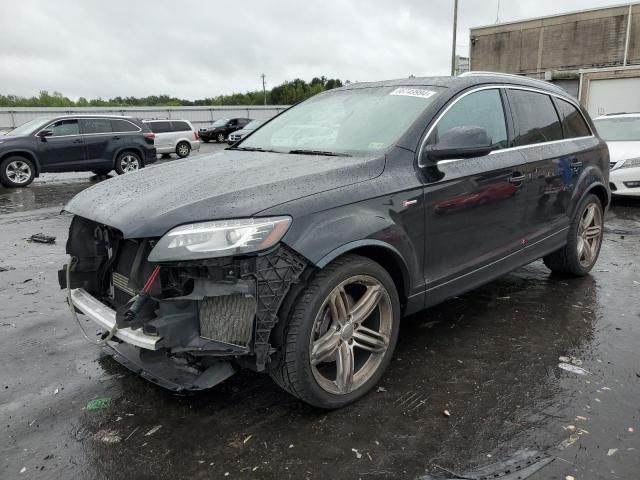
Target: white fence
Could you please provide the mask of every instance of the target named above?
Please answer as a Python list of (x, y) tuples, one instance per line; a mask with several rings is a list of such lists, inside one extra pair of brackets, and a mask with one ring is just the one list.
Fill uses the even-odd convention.
[(197, 128), (209, 125), (218, 119), (228, 117), (256, 118), (257, 119), (270, 118), (289, 106), (276, 106), (219, 106), (175, 107), (45, 107), (0, 107), (0, 130), (9, 130), (37, 117), (41, 117), (72, 114), (95, 114), (122, 115), (145, 119), (187, 119)]

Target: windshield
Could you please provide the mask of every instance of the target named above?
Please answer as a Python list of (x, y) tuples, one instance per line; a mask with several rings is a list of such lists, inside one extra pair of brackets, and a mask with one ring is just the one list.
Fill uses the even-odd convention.
[(7, 136), (24, 136), (29, 134), (40, 127), (47, 121), (47, 117), (39, 117), (37, 118), (25, 123), (6, 133)]
[(212, 125), (212, 127), (217, 127), (226, 125), (226, 123), (230, 120), (227, 118), (221, 118), (223, 119), (216, 120)]
[(237, 148), (272, 150), (286, 152), (303, 150), (341, 154), (363, 154), (384, 150), (393, 145), (434, 99), (440, 89), (436, 87), (403, 87), (391, 86), (340, 90), (318, 95), (286, 111), (272, 120), (239, 144)]
[(258, 120), (253, 120), (247, 124), (244, 128), (246, 130), (252, 130), (257, 128), (266, 122), (266, 120), (260, 119), (256, 119)]
[(618, 117), (595, 120), (594, 122), (599, 135), (606, 141), (640, 141), (640, 117)]

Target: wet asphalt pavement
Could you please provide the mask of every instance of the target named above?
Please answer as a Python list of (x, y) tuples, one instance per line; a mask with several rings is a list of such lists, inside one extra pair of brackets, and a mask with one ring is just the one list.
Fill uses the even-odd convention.
[[(555, 459), (530, 479), (640, 479), (640, 200), (616, 201), (607, 216), (607, 232), (599, 261), (590, 277), (579, 279), (551, 276), (539, 261), (486, 286), (410, 318), (403, 323), (396, 355), (379, 388), (357, 403), (340, 411), (324, 412), (305, 405), (280, 390), (267, 376), (244, 371), (209, 391), (186, 395), (172, 394), (135, 376), (82, 339), (57, 284), (57, 271), (65, 261), (64, 247), (70, 216), (59, 215), (60, 207), (74, 194), (99, 180), (86, 173), (45, 175), (28, 188), (19, 190), (0, 189), (0, 268), (0, 321), (0, 479), (60, 479), (301, 478), (317, 479), (336, 478), (448, 478), (494, 462), (504, 462), (523, 450), (534, 450)], [(38, 231), (58, 237), (54, 245), (31, 243), (24, 240)], [(87, 403), (98, 398), (111, 399), (104, 409), (89, 410)], [(557, 367), (561, 361), (586, 370), (586, 374), (573, 373)], [(205, 152), (219, 147), (204, 144)]]

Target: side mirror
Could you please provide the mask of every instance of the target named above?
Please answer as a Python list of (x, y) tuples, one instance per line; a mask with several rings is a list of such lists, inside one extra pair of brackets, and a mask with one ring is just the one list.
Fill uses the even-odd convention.
[(492, 150), (492, 142), (485, 129), (480, 127), (454, 127), (441, 136), (437, 144), (427, 146), (423, 151), (420, 164), (424, 166), (434, 165), (441, 160), (478, 157), (488, 155)]
[(37, 136), (43, 139), (46, 137), (53, 136), (53, 131), (51, 130), (40, 130), (42, 131), (38, 132)]

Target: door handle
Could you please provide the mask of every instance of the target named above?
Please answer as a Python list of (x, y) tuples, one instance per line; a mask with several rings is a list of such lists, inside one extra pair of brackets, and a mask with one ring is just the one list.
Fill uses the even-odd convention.
[(584, 164), (580, 161), (575, 160), (570, 163), (570, 167), (575, 168), (581, 167)]
[(73, 143), (83, 143), (83, 140), (81, 139), (77, 139), (72, 142)]
[(518, 173), (514, 173), (509, 179), (509, 182), (515, 184), (520, 184), (525, 180), (525, 176)]
[(122, 137), (118, 136), (113, 136), (112, 139), (117, 140), (118, 140)]

